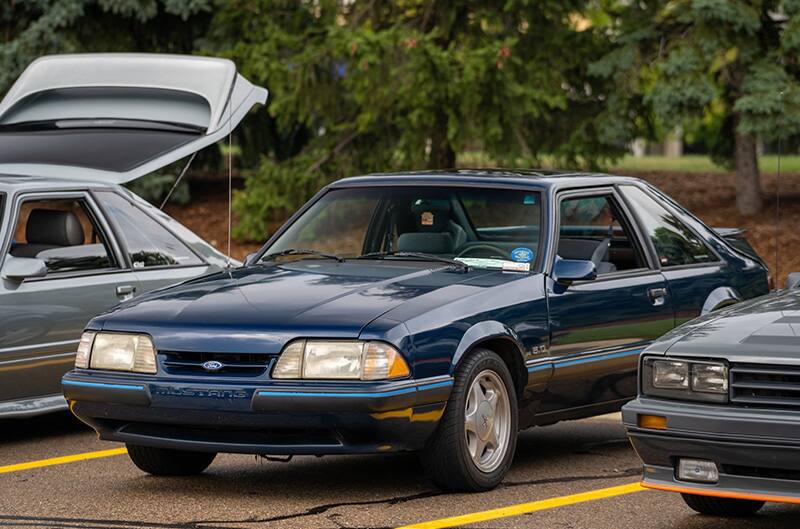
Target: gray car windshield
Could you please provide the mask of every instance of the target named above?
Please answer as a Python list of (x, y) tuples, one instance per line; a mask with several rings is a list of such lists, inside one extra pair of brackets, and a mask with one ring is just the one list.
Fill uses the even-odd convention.
[(499, 189), (419, 186), (334, 189), (327, 193), (302, 214), (264, 253), (262, 260), (281, 259), (320, 259), (322, 253), (347, 259), (406, 260), (455, 260), (473, 267), (523, 271), (534, 270), (538, 255), (541, 214), (541, 201), (539, 192), (507, 189)]

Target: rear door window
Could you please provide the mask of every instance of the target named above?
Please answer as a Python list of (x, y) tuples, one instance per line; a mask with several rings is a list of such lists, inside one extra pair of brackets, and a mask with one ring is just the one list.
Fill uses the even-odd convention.
[(9, 252), (10, 256), (41, 259), (45, 262), (49, 274), (54, 273), (92, 271), (99, 271), (116, 268), (117, 264), (110, 249), (108, 238), (101, 228), (87, 200), (83, 198), (48, 199), (25, 200), (20, 206)]
[(98, 199), (110, 217), (117, 226), (134, 269), (142, 269), (167, 266), (190, 266), (203, 264), (199, 257), (163, 226), (125, 198), (113, 192), (97, 192)]
[(706, 244), (672, 213), (665, 208), (649, 195), (639, 188), (631, 185), (620, 186), (621, 191), (629, 202), (640, 220), (642, 228), (654, 245), (660, 264), (664, 267), (699, 264), (719, 261), (718, 258)]

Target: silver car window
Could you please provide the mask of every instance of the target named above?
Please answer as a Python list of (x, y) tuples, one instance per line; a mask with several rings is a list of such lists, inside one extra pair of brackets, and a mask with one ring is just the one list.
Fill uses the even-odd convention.
[(134, 269), (139, 269), (163, 266), (185, 266), (202, 264), (201, 260), (185, 245), (176, 237), (155, 220), (129, 201), (114, 192), (98, 192), (97, 197), (102, 206), (118, 227)]
[(106, 236), (98, 225), (85, 199), (79, 198), (49, 199), (25, 200), (20, 206), (9, 254), (15, 257), (37, 258), (43, 260), (47, 266), (48, 274), (54, 273), (107, 270), (117, 267)]

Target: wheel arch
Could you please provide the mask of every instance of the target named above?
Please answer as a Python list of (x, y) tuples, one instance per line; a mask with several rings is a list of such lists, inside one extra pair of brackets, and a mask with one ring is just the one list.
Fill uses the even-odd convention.
[(709, 294), (703, 304), (700, 315), (704, 315), (713, 311), (742, 301), (741, 295), (734, 289), (728, 286), (722, 286), (715, 289)]
[(467, 330), (460, 341), (452, 361), (451, 371), (454, 375), (460, 363), (476, 348), (483, 348), (491, 350), (499, 356), (509, 368), (515, 388), (518, 399), (522, 397), (527, 381), (527, 371), (525, 365), (524, 347), (516, 333), (512, 329), (497, 321), (484, 321), (474, 325)]

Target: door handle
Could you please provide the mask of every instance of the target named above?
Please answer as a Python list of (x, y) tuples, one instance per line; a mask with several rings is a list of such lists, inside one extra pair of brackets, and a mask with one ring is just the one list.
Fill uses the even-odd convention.
[(665, 303), (665, 299), (667, 295), (667, 288), (659, 287), (655, 288), (648, 289), (647, 293), (650, 300), (652, 304), (656, 306), (660, 306)]
[(121, 285), (116, 287), (116, 293), (118, 297), (125, 299), (131, 298), (136, 291), (136, 287), (132, 285)]

